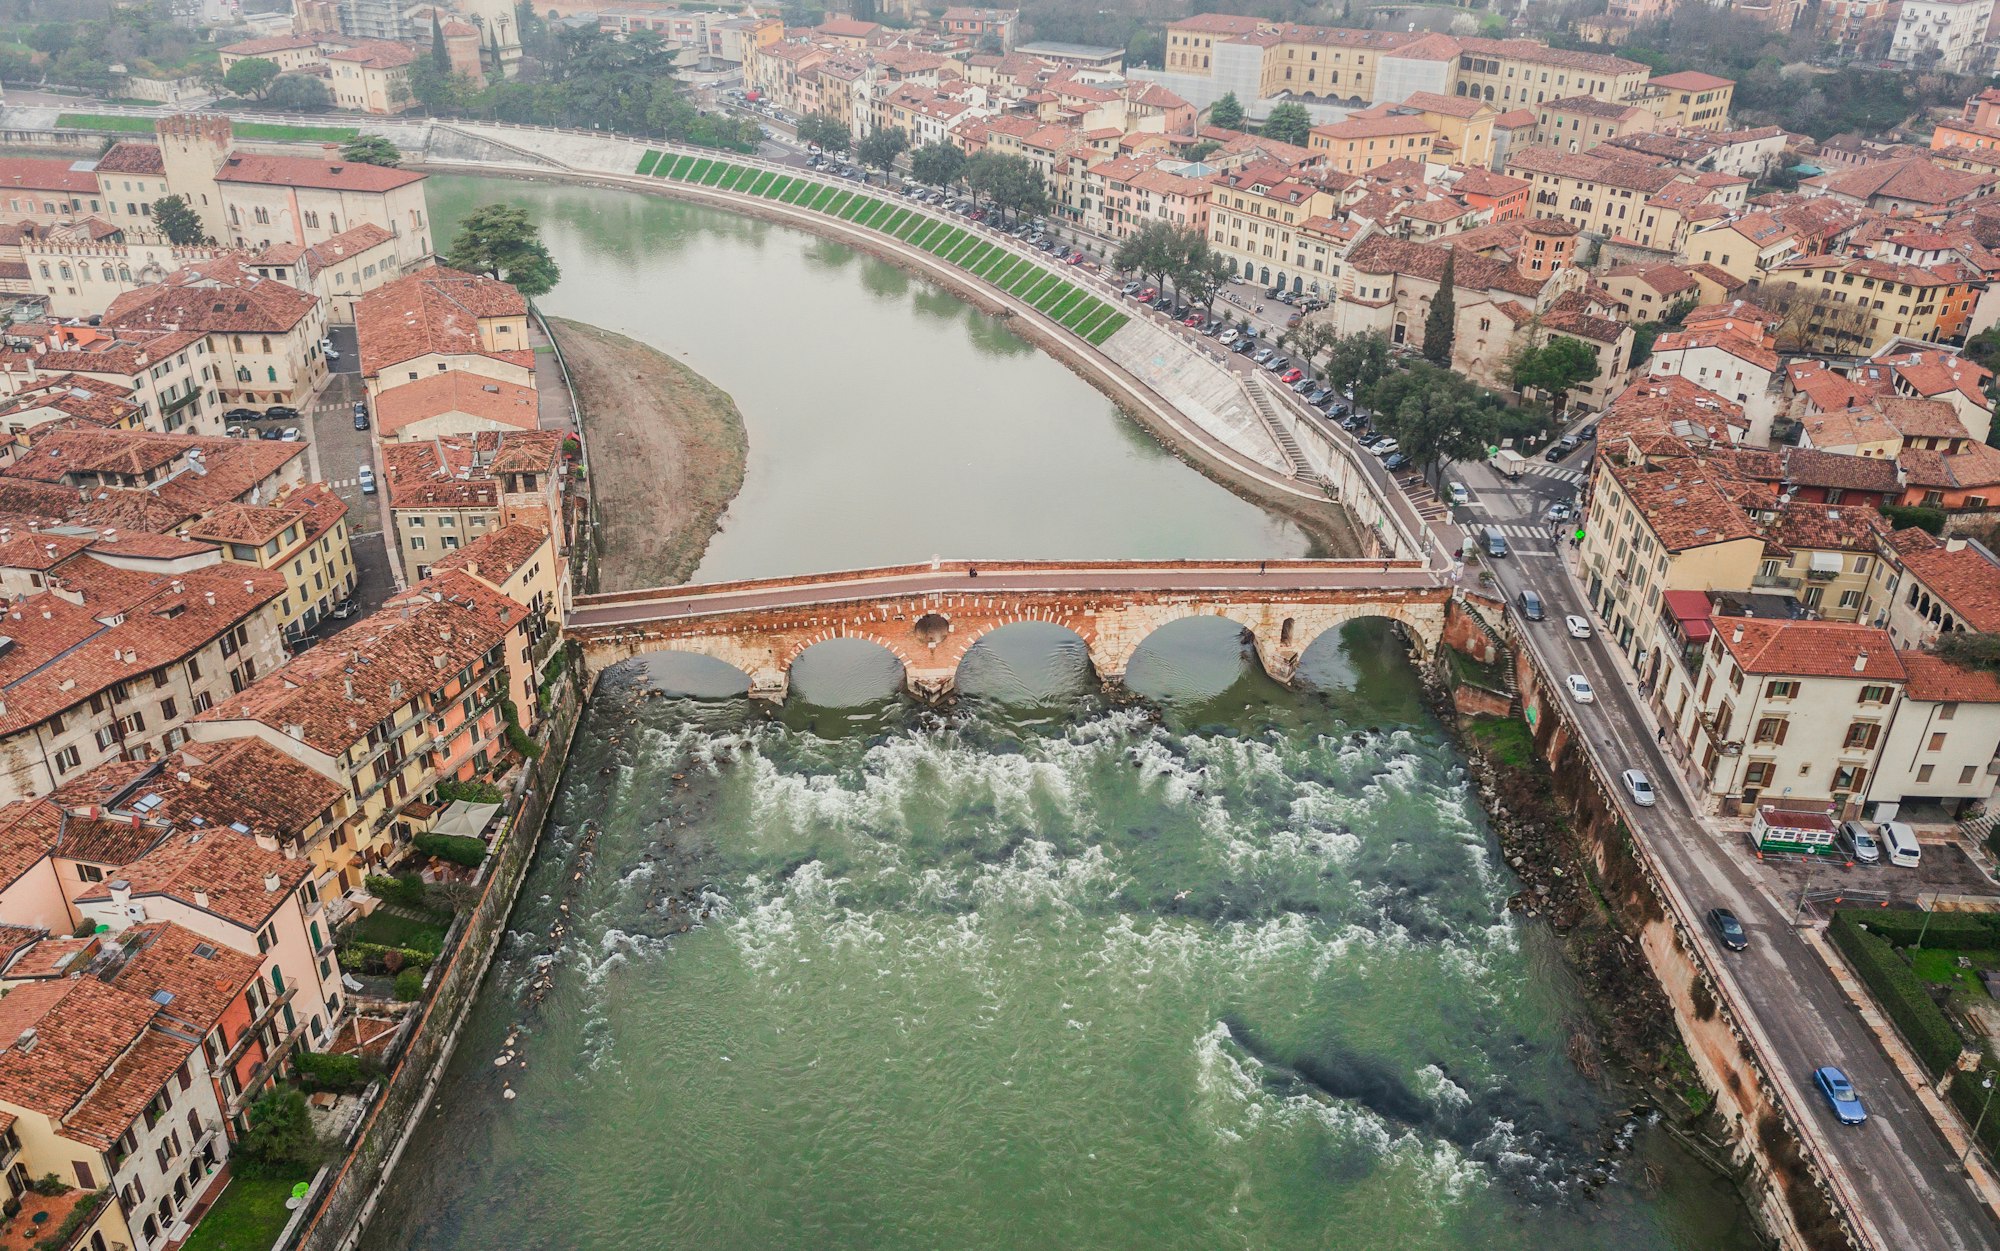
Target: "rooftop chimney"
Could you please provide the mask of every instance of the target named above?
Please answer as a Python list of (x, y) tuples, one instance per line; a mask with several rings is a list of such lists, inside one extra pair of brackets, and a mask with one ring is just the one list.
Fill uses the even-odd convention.
[(196, 907), (204, 909), (208, 908), (208, 895), (205, 889), (198, 887), (193, 890), (193, 900)]
[(267, 893), (275, 893), (281, 888), (281, 879), (279, 874), (274, 871), (267, 873), (264, 877), (264, 887)]
[(1864, 649), (1858, 652), (1854, 662), (1854, 671), (1858, 673), (1866, 671), (1868, 660), (1868, 652)]
[(1734, 626), (1731, 639), (1732, 644), (1741, 643), (1744, 633), (1743, 626), (1739, 623)]

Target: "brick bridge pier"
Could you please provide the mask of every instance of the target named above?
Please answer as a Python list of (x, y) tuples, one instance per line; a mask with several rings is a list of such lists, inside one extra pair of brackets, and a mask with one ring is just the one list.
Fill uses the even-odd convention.
[(580, 643), (592, 681), (616, 663), (657, 652), (680, 651), (722, 660), (749, 676), (752, 696), (782, 701), (793, 663), (812, 645), (834, 638), (862, 638), (880, 645), (903, 663), (908, 690), (931, 699), (950, 692), (966, 652), (984, 635), (1010, 624), (1032, 621), (1061, 625), (1080, 637), (1101, 680), (1120, 682), (1134, 653), (1153, 631), (1186, 617), (1218, 616), (1244, 627), (1267, 674), (1289, 682), (1305, 650), (1324, 632), (1365, 617), (1386, 617), (1401, 624), (1427, 657), (1445, 636), (1452, 585), (1417, 561), (1287, 561), (1208, 562), (942, 562), (773, 579), (661, 588), (578, 597), (567, 632)]

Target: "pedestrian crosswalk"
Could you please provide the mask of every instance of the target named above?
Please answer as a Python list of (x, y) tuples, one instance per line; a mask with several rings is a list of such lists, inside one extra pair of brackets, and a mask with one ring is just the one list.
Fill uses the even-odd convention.
[(1497, 529), (1504, 536), (1510, 539), (1544, 539), (1553, 537), (1552, 526), (1543, 524), (1499, 524), (1483, 526), (1482, 529)]
[(1525, 464), (1524, 472), (1535, 475), (1551, 477), (1576, 485), (1581, 485), (1585, 480), (1585, 474), (1581, 471), (1539, 461), (1532, 461)]

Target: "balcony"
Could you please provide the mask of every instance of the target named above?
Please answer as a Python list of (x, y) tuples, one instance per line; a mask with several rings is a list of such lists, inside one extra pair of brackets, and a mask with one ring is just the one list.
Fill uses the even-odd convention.
[(1802, 584), (1801, 578), (1777, 574), (1760, 574), (1753, 576), (1752, 583), (1753, 588), (1774, 588), (1790, 590), (1797, 590)]

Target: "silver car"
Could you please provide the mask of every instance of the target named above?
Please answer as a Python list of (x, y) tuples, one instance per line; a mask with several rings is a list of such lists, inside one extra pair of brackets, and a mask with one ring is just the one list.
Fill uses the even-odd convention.
[(1880, 844), (1874, 835), (1863, 822), (1850, 820), (1842, 823), (1839, 829), (1838, 843), (1856, 862), (1866, 864), (1877, 864), (1881, 858)]

